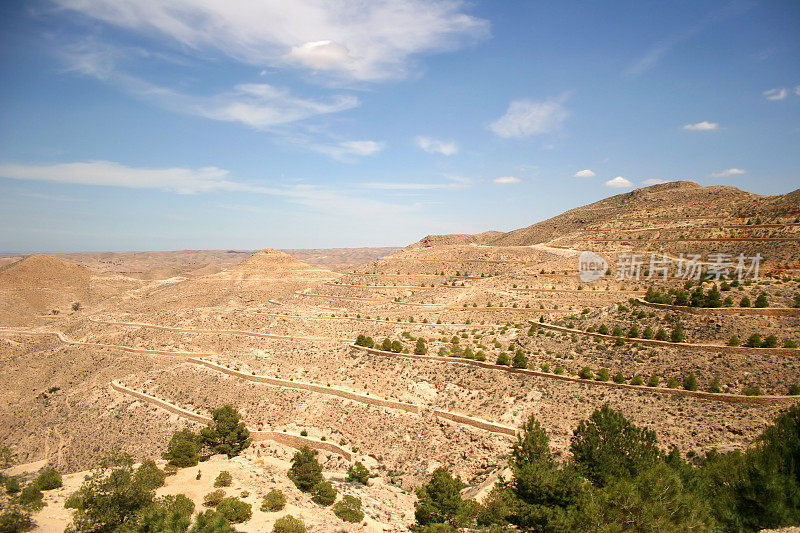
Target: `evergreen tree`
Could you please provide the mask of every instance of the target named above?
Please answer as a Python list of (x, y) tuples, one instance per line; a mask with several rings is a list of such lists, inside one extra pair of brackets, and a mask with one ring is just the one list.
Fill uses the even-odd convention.
[(232, 405), (228, 404), (214, 410), (212, 414), (212, 423), (200, 431), (200, 438), (204, 445), (217, 454), (226, 454), (229, 458), (237, 455), (251, 444), (250, 433), (243, 422), (241, 422), (239, 413)]

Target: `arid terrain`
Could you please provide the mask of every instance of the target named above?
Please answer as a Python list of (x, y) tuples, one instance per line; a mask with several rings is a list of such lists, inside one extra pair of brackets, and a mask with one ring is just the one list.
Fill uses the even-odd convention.
[[(0, 270), (0, 442), (11, 447), (21, 464), (50, 464), (65, 474), (84, 471), (115, 447), (139, 459), (159, 459), (175, 429), (202, 426), (196, 417), (224, 404), (234, 404), (258, 439), (254, 445), (223, 468), (236, 472), (236, 486), (256, 499), (277, 486), (290, 495), (289, 509), (312, 531), (404, 531), (414, 520), (413, 491), (436, 467), (444, 465), (468, 484), (464, 494), (481, 497), (504, 470), (515, 429), (534, 413), (560, 452), (567, 453), (572, 430), (597, 407), (606, 403), (655, 432), (662, 447), (676, 445), (684, 456), (747, 448), (779, 412), (800, 398), (788, 393), (800, 380), (800, 307), (800, 190), (782, 196), (762, 197), (730, 187), (703, 187), (691, 182), (672, 182), (615, 196), (509, 233), (428, 236), (405, 248), (312, 250), (204, 251), (35, 255), (4, 258)], [(720, 287), (732, 303), (706, 308), (647, 301), (647, 288), (680, 293), (689, 279), (673, 269), (665, 278), (652, 272), (651, 253), (678, 263), (681, 255), (701, 254), (701, 266), (712, 266), (715, 252), (729, 254), (728, 274), (733, 278), (738, 257), (761, 257), (757, 281), (750, 270), (742, 282), (726, 287), (718, 280), (699, 278), (687, 291)], [(362, 524), (347, 524), (294, 488), (284, 474), (297, 443), (313, 445), (340, 491), (361, 497), (367, 518)], [(37, 517), (42, 531), (62, 531), (70, 515), (60, 507), (69, 492), (65, 487)], [(195, 482), (194, 467), (178, 473), (199, 503), (221, 458), (200, 465), (204, 477)], [(578, 273), (579, 254), (585, 250), (599, 253), (609, 264), (598, 280), (585, 281)], [(360, 460), (378, 477), (357, 490), (343, 481), (348, 465)], [(268, 531), (278, 514), (260, 513), (241, 531)], [(641, 271), (624, 271), (630, 253), (642, 256)], [(775, 345), (746, 346), (751, 335), (775, 339)], [(521, 351), (524, 365), (496, 364)], [(360, 334), (377, 342), (373, 349), (353, 344)], [(379, 349), (386, 338), (402, 343), (397, 351)], [(417, 339), (423, 339), (427, 353), (414, 355)], [(762, 295), (769, 304), (742, 306), (743, 298), (755, 303)], [(75, 489), (83, 474), (77, 474), (65, 483)], [(177, 490), (177, 477), (160, 491)], [(690, 374), (698, 386), (682, 386)]]

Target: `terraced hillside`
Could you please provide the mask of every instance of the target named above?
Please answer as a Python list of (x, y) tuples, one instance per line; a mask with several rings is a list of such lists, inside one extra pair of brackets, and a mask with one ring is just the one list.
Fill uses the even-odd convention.
[[(411, 490), (442, 464), (466, 480), (468, 494), (484, 494), (503, 471), (515, 429), (535, 413), (559, 451), (566, 453), (573, 428), (599, 406), (607, 403), (638, 424), (654, 429), (662, 446), (677, 445), (684, 455), (747, 448), (776, 414), (798, 400), (800, 327), (797, 240), (798, 192), (769, 199), (733, 189), (678, 182), (622, 194), (515, 232), (428, 237), (400, 251), (338, 273), (309, 265), (276, 250), (264, 250), (218, 272), (150, 281), (120, 276), (114, 291), (88, 297), (93, 277), (80, 267), (38, 258), (48, 268), (47, 291), (63, 286), (65, 302), (81, 297), (81, 309), (43, 317), (42, 311), (3, 315), (0, 343), (3, 371), (0, 375), (0, 441), (13, 447), (22, 462), (46, 461), (67, 472), (85, 469), (111, 448), (119, 447), (139, 458), (158, 457), (176, 428), (201, 426), (215, 407), (232, 403), (260, 440), (242, 460), (286, 460), (301, 443), (318, 448), (325, 470), (341, 476), (357, 460), (377, 475), (366, 510), (374, 530), (408, 527), (411, 519)], [(618, 253), (660, 251), (674, 256), (694, 250), (764, 255), (759, 280), (722, 284), (722, 280), (604, 276), (590, 283), (579, 279), (578, 254), (586, 248), (605, 254), (613, 271)], [(320, 518), (310, 502), (299, 501), (322, 531), (350, 527), (330, 514)], [(77, 296), (64, 280), (78, 277), (85, 288)], [(39, 291), (37, 275), (26, 275), (25, 291)], [(0, 290), (18, 290), (8, 281)], [(380, 507), (396, 501), (390, 513)]]

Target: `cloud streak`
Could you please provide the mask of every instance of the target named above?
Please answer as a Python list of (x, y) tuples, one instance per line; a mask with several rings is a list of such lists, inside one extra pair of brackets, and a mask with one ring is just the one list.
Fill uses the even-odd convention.
[(449, 141), (445, 141), (423, 136), (417, 136), (415, 140), (416, 145), (427, 153), (435, 154), (439, 154), (447, 156), (458, 154), (458, 146), (455, 142)]
[(718, 178), (721, 177), (728, 177), (736, 175), (743, 175), (747, 173), (746, 169), (736, 168), (731, 168), (718, 172), (709, 174), (710, 177)]
[(375, 0), (364, 2), (311, 0), (271, 1), (228, 0), (224, 2), (209, 0), (189, 0), (120, 2), (116, 0), (53, 0), (61, 9), (77, 12), (104, 23), (152, 37), (157, 37), (202, 53), (215, 52), (258, 67), (276, 67), (293, 66), (314, 71), (328, 71), (343, 79), (362, 81), (377, 81), (406, 76), (414, 55), (451, 50), (487, 37), (490, 29), (489, 21), (465, 14), (465, 3), (459, 0)]
[(687, 124), (683, 126), (683, 129), (689, 131), (715, 131), (719, 129), (719, 123), (706, 121), (702, 121), (700, 122)]
[(560, 130), (569, 113), (563, 104), (567, 96), (537, 101), (525, 99), (512, 101), (505, 114), (489, 125), (489, 129), (501, 138), (520, 138), (548, 134)]

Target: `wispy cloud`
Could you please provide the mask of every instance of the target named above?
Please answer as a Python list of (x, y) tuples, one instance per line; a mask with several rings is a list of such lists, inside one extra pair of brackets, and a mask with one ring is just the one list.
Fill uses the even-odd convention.
[(448, 189), (452, 190), (457, 189), (463, 189), (469, 186), (468, 181), (453, 181), (449, 183), (426, 183), (404, 182), (369, 182), (361, 184), (362, 187), (369, 189), (394, 191), (435, 190)]
[(624, 71), (624, 75), (631, 78), (639, 76), (652, 68), (675, 48), (701, 34), (710, 27), (728, 18), (742, 14), (751, 8), (752, 4), (745, 2), (731, 2), (723, 8), (716, 10), (682, 30), (666, 36), (657, 42), (635, 61)]
[(765, 98), (770, 101), (778, 101), (783, 100), (787, 97), (788, 93), (787, 88), (774, 88), (765, 91), (762, 93)]
[(590, 169), (586, 169), (576, 172), (573, 176), (573, 177), (580, 178), (588, 178), (595, 177), (596, 173)]
[(489, 129), (499, 136), (505, 138), (517, 138), (533, 136), (551, 133), (560, 130), (569, 113), (563, 104), (568, 96), (562, 95), (561, 97), (535, 101), (525, 99), (512, 101), (505, 114), (489, 125)]
[(458, 154), (458, 145), (452, 141), (445, 141), (423, 136), (419, 136), (414, 139), (417, 146), (426, 152), (431, 153), (436, 153), (448, 156)]
[(63, 163), (38, 165), (34, 164), (6, 163), (0, 165), (0, 177), (18, 180), (119, 187), (141, 189), (152, 189), (187, 194), (225, 190), (230, 191), (271, 192), (268, 188), (253, 186), (230, 180), (228, 171), (217, 167), (205, 167), (196, 169), (181, 167), (159, 168), (129, 167), (116, 162), (98, 160), (94, 161)]
[(629, 180), (621, 176), (619, 176), (607, 181), (606, 181), (604, 185), (611, 188), (626, 188), (633, 187), (633, 183)]
[(110, 25), (152, 36), (158, 36), (191, 50), (218, 52), (242, 62), (262, 67), (294, 66), (315, 71), (326, 71), (343, 79), (373, 81), (406, 76), (414, 55), (454, 49), (489, 36), (490, 22), (465, 13), (466, 3), (459, 0), (376, 0), (368, 2), (323, 2), (315, 0), (294, 0), (290, 2), (233, 0), (223, 2), (186, 0), (121, 2), (114, 0), (54, 0), (61, 8), (77, 12)]
[(521, 182), (521, 179), (514, 176), (504, 176), (502, 177), (498, 177), (492, 180), (494, 184), (506, 185), (517, 184)]
[(667, 183), (669, 182), (666, 180), (661, 179), (657, 178), (650, 178), (652, 179), (647, 179), (642, 182), (644, 185), (648, 186)]
[(736, 168), (729, 168), (719, 172), (709, 174), (710, 177), (718, 178), (719, 177), (728, 177), (736, 175), (742, 175), (747, 173), (746, 169)]
[(689, 131), (714, 131), (719, 129), (719, 123), (716, 122), (702, 121), (700, 122), (687, 124), (683, 126), (683, 129)]

